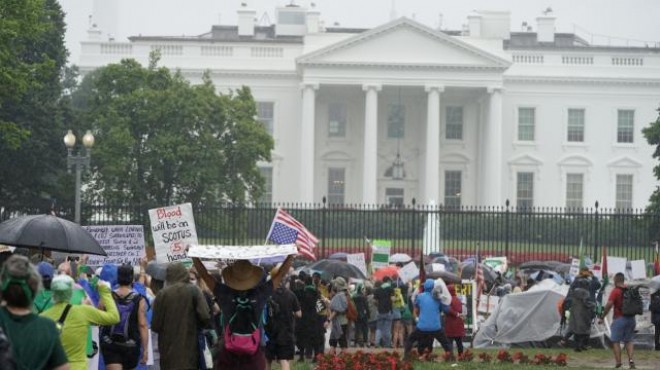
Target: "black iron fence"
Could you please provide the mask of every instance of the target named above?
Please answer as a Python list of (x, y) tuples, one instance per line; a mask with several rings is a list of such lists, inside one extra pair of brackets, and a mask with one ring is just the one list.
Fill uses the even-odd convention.
[[(641, 210), (620, 210), (599, 208), (597, 202), (594, 207), (579, 209), (551, 208), (518, 209), (508, 206), (508, 200), (503, 207), (432, 207), (413, 204), (396, 207), (357, 205), (329, 206), (325, 204), (274, 204), (250, 206), (231, 204), (193, 207), (199, 242), (203, 244), (234, 245), (263, 245), (277, 207), (285, 208), (319, 238), (318, 257), (325, 257), (335, 252), (370, 254), (368, 240), (383, 239), (392, 241), (393, 253), (401, 252), (417, 257), (424, 245), (432, 245), (450, 255), (461, 257), (475, 254), (478, 247), (481, 255), (507, 256), (512, 263), (533, 260), (554, 260), (567, 261), (572, 257), (579, 257), (581, 242), (584, 253), (594, 260), (600, 259), (603, 246), (607, 247), (607, 255), (653, 261), (653, 243), (658, 239), (660, 215), (645, 213)], [(149, 230), (148, 205), (131, 205), (94, 204), (82, 206), (82, 224), (91, 225), (132, 224), (145, 226), (148, 245), (152, 244)], [(20, 215), (42, 213), (47, 210), (36, 207), (11, 210), (0, 207), (0, 220)], [(61, 217), (73, 220), (73, 207), (63, 206), (54, 211)]]

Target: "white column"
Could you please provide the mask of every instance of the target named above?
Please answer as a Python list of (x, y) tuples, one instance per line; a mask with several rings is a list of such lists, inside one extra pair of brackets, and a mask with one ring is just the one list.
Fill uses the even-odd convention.
[(381, 89), (381, 85), (363, 85), (363, 90), (366, 94), (365, 99), (365, 115), (363, 155), (363, 180), (362, 203), (366, 204), (375, 205), (377, 201), (378, 188), (377, 187), (378, 172), (377, 159), (377, 146), (378, 132), (377, 128), (378, 116), (378, 93)]
[(427, 114), (426, 137), (425, 171), (424, 192), (424, 203), (429, 204), (434, 201), (437, 204), (441, 203), (439, 197), (439, 162), (440, 140), (440, 94), (444, 91), (444, 87), (440, 86), (426, 86), (425, 90), (427, 93)]
[(314, 182), (315, 174), (314, 175), (315, 150), (315, 93), (318, 88), (318, 84), (304, 83), (301, 85), (302, 95), (302, 112), (300, 132), (301, 136), (300, 141), (300, 146), (301, 154), (299, 159), (300, 163), (300, 172), (299, 176), (300, 186), (300, 194), (299, 201), (303, 203), (314, 203)]
[(503, 205), (505, 201), (502, 197), (503, 180), (502, 171), (502, 141), (503, 137), (502, 118), (502, 88), (488, 88), (489, 99), (488, 110), (488, 121), (483, 142), (487, 143), (485, 155), (487, 160), (483, 167), (483, 176), (480, 184), (486, 189), (484, 200), (482, 205), (489, 206)]

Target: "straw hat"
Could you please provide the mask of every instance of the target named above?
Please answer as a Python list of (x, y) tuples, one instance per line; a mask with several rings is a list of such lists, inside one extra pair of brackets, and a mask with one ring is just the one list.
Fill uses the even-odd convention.
[(239, 260), (230, 266), (222, 270), (222, 276), (226, 285), (235, 290), (242, 291), (248, 290), (254, 288), (260, 281), (263, 275), (263, 270), (259, 267), (253, 265), (247, 260)]

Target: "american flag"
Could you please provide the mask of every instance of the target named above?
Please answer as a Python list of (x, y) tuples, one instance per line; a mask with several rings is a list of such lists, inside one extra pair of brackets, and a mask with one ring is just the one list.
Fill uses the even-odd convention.
[(298, 248), (298, 252), (309, 259), (316, 260), (314, 253), (314, 249), (318, 241), (317, 237), (307, 230), (303, 224), (298, 221), (283, 209), (278, 208), (267, 237), (266, 239), (278, 244), (296, 244)]

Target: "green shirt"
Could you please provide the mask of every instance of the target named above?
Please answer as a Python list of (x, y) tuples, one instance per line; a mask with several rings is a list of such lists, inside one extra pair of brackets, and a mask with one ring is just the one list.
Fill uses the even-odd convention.
[(59, 334), (53, 321), (39, 316), (33, 313), (26, 315), (15, 315), (9, 312), (5, 306), (0, 309), (0, 323), (11, 342), (15, 360), (17, 360), (18, 370), (32, 370), (51, 369), (56, 368), (67, 363), (68, 361), (60, 339)]

